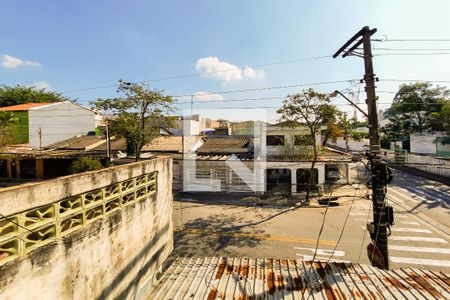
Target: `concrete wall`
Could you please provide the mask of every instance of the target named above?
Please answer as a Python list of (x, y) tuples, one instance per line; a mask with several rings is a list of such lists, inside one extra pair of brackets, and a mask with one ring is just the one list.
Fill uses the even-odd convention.
[(338, 138), (334, 144), (332, 141), (327, 142), (329, 145), (337, 147), (341, 149), (345, 150), (348, 144), (348, 150), (351, 151), (363, 151), (367, 149), (368, 149), (369, 143), (369, 139), (363, 139), (360, 141), (355, 141), (351, 139), (349, 139), (347, 143), (343, 138)]
[(46, 106), (33, 108), (28, 111), (29, 119), (29, 145), (32, 147), (40, 147), (40, 128), (42, 131), (42, 146), (46, 146), (50, 144), (55, 143), (74, 136), (87, 134), (90, 131), (95, 130), (95, 114), (91, 111), (67, 101)]
[(446, 137), (445, 133), (438, 132), (436, 133), (414, 134), (410, 134), (410, 152), (418, 154), (425, 154), (434, 155), (439, 153), (439, 156), (450, 156), (450, 146), (438, 142), (436, 141)]
[[(126, 299), (145, 298), (144, 290), (173, 248), (172, 197), (172, 158), (160, 157), (151, 160), (80, 174), (63, 177), (53, 180), (5, 189), (0, 192), (0, 211), (29, 229), (15, 228), (13, 232), (4, 230), (8, 224), (0, 223), (0, 244), (9, 238), (28, 242), (21, 244), (18, 257), (11, 259), (5, 263), (0, 260), (0, 299)], [(82, 215), (82, 224), (67, 234), (62, 223), (71, 209), (74, 222), (78, 213)], [(55, 235), (52, 230), (47, 230), (48, 235), (41, 236), (36, 248), (32, 241), (37, 238), (28, 232), (42, 232), (40, 223), (57, 227)], [(45, 209), (47, 213), (36, 219), (36, 211)], [(80, 194), (83, 204), (79, 207), (75, 206)], [(4, 258), (4, 248), (0, 247), (0, 259)], [(90, 214), (97, 208), (101, 211), (96, 215)], [(129, 195), (134, 195), (130, 202), (125, 202)], [(91, 200), (100, 203), (93, 208)], [(111, 206), (112, 201), (118, 201), (116, 206)], [(101, 195), (98, 199), (90, 196)], [(118, 192), (113, 189), (119, 185)], [(52, 207), (57, 208), (52, 214)], [(139, 193), (143, 190), (149, 193)]]

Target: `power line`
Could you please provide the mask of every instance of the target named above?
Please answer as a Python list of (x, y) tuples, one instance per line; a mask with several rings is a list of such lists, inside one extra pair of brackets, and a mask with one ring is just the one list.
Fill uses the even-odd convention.
[(450, 51), (450, 48), (378, 48), (374, 47), (373, 50), (377, 50), (392, 51)]
[(438, 52), (434, 53), (387, 53), (373, 54), (373, 56), (426, 56), (445, 55), (450, 55), (450, 52)]
[(450, 83), (450, 80), (432, 80), (414, 79), (379, 79), (379, 81), (383, 81), (400, 82), (418, 82), (435, 83)]
[(371, 39), (371, 41), (378, 42), (450, 42), (450, 39), (390, 39), (386, 38), (384, 39)]
[[(303, 61), (316, 60), (328, 58), (331, 58), (330, 54), (325, 56), (320, 56), (300, 58), (269, 63), (237, 67), (221, 70), (209, 72), (203, 72), (187, 74), (177, 75), (158, 78), (148, 80), (138, 81), (137, 83), (145, 84), (146, 83), (163, 81), (177, 79), (196, 77), (215, 74), (220, 73), (233, 71), (240, 70), (244, 68), (258, 68), (286, 64), (294, 63)], [(116, 87), (119, 85), (117, 83), (112, 85), (107, 85), (85, 88), (62, 91), (62, 93), (69, 93), (83, 91)]]
[[(343, 80), (327, 81), (319, 82), (305, 83), (299, 84), (283, 85), (279, 86), (265, 87), (258, 88), (244, 89), (235, 90), (223, 91), (212, 92), (202, 93), (202, 97), (204, 95), (220, 94), (237, 93), (248, 92), (265, 90), (282, 89), (292, 88), (305, 86), (322, 85), (341, 83), (351, 83), (359, 81), (359, 79), (347, 79)], [(195, 96), (195, 93), (191, 93), (182, 95), (175, 96), (171, 96), (169, 97), (176, 98), (187, 97), (193, 95)]]

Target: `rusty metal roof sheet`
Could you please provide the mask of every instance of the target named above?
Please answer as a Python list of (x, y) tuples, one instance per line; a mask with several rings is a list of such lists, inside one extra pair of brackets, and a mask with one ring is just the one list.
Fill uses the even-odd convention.
[(331, 263), (316, 261), (311, 268), (311, 262), (294, 259), (280, 259), (264, 258), (260, 259), (244, 258), (209, 257), (205, 258), (178, 258), (166, 271), (150, 293), (148, 299), (283, 299), (412, 299), (450, 299), (450, 278), (447, 274), (429, 271), (408, 268), (388, 271), (384, 271), (368, 266), (356, 264), (331, 262)]

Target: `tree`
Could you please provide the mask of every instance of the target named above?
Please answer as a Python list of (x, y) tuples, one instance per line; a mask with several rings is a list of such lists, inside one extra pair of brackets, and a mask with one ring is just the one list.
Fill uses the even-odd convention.
[(103, 167), (100, 161), (95, 159), (92, 159), (88, 157), (80, 157), (74, 160), (69, 168), (69, 173), (73, 174), (102, 169), (101, 168)]
[(329, 140), (336, 142), (337, 138), (343, 136), (342, 130), (342, 126), (345, 125), (341, 122), (342, 120), (342, 114), (335, 106), (331, 105), (326, 105), (322, 107), (322, 114), (323, 116), (322, 125), (326, 125), (326, 129), (322, 131), (322, 146), (325, 146)]
[(16, 135), (14, 129), (14, 125), (18, 123), (18, 119), (14, 117), (14, 113), (4, 111), (0, 111), (0, 150), (7, 146), (11, 144), (14, 144), (16, 140)]
[(119, 79), (119, 84), (117, 92), (123, 96), (121, 97), (109, 99), (99, 99), (93, 103), (97, 108), (111, 112), (116, 115), (110, 122), (112, 133), (125, 138), (127, 146), (127, 151), (128, 155), (135, 155), (137, 161), (140, 158), (141, 150), (143, 146), (161, 134), (159, 129), (173, 126), (173, 118), (163, 116), (163, 114), (171, 111), (171, 104), (174, 102), (170, 96), (164, 96), (161, 91), (154, 90), (150, 90), (146, 85), (138, 83), (129, 83)]
[(70, 99), (66, 97), (59, 93), (52, 91), (48, 91), (44, 88), (45, 89), (38, 89), (34, 87), (29, 87), (21, 85), (11, 86), (4, 85), (0, 87), (0, 107), (8, 106), (26, 103), (53, 102), (69, 101)]
[(389, 135), (394, 135), (388, 131), (399, 130), (401, 131), (396, 133), (402, 137), (408, 137), (410, 133), (422, 133), (428, 131), (438, 131), (443, 130), (442, 123), (438, 121), (437, 116), (441, 111), (450, 92), (443, 87), (433, 87), (432, 84), (424, 82), (418, 82), (410, 84), (402, 84), (394, 99), (392, 106), (388, 109), (387, 114), (392, 124), (383, 130)]
[(436, 121), (441, 123), (443, 128), (450, 137), (450, 100), (446, 100), (443, 106), (442, 105), (442, 109), (439, 113), (435, 113), (433, 116)]
[(322, 125), (323, 125), (328, 123), (336, 117), (334, 114), (338, 111), (330, 104), (330, 99), (329, 95), (316, 92), (312, 89), (308, 89), (302, 93), (288, 96), (283, 102), (282, 107), (276, 112), (281, 114), (281, 121), (285, 122), (286, 126), (290, 124), (296, 124), (300, 123), (305, 125), (308, 129), (313, 142), (313, 159), (310, 170), (309, 182), (307, 186), (306, 199), (305, 198), (306, 204), (309, 204), (311, 188), (313, 184), (313, 174), (318, 155), (318, 149), (315, 136), (320, 130)]

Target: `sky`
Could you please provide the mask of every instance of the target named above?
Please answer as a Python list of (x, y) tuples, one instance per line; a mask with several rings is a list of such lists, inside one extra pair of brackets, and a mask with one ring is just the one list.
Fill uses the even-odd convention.
[[(104, 0), (91, 1), (3, 0), (0, 4), (0, 84), (34, 86), (60, 92), (86, 106), (92, 100), (117, 96), (115, 84), (121, 79), (132, 82), (145, 81), (151, 88), (162, 90), (179, 102), (173, 114), (190, 113), (190, 95), (194, 95), (193, 113), (207, 112), (211, 118), (225, 118), (233, 121), (258, 119), (259, 109), (265, 109), (268, 120), (274, 121), (279, 117), (275, 112), (285, 97), (311, 87), (321, 92), (330, 93), (335, 90), (344, 90), (365, 108), (364, 85), (359, 83), (364, 73), (363, 59), (356, 57), (330, 59), (333, 53), (362, 27), (366, 25), (379, 30), (372, 38), (386, 41), (373, 43), (374, 54), (390, 54), (373, 57), (375, 73), (380, 80), (377, 84), (380, 109), (387, 108), (403, 80), (432, 80), (436, 84), (448, 86), (450, 81), (450, 41), (389, 41), (396, 39), (450, 39), (450, 1), (446, 0), (307, 1), (221, 0), (172, 1)], [(340, 97), (332, 101), (342, 110), (352, 115), (354, 110)], [(260, 100), (229, 101), (256, 98)], [(423, 53), (434, 55), (404, 55)]]

